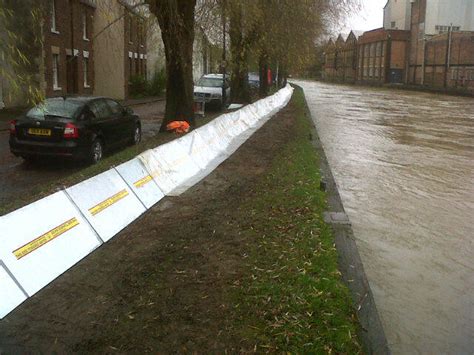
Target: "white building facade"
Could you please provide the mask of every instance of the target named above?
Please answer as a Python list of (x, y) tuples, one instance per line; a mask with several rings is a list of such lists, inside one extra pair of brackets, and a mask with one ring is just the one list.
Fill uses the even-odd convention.
[(454, 31), (474, 31), (474, 0), (427, 0), (425, 20), (425, 35), (433, 35), (445, 32), (452, 26)]
[(384, 8), (384, 29), (410, 30), (411, 6), (412, 0), (388, 0)]
[[(426, 4), (425, 21), (422, 27), (424, 27), (424, 34), (429, 35), (434, 35), (447, 32), (452, 25), (453, 31), (474, 31), (474, 0), (425, 0)], [(413, 0), (388, 0), (384, 8), (384, 29), (410, 30), (410, 21), (412, 8), (412, 4), (419, 1)]]

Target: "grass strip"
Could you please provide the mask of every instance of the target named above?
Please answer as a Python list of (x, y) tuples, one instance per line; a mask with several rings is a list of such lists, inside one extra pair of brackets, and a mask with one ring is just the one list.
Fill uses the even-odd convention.
[(245, 221), (242, 233), (253, 242), (248, 257), (248, 273), (233, 295), (237, 322), (234, 326), (240, 338), (258, 352), (323, 353), (348, 353), (353, 354), (362, 352), (357, 336), (358, 324), (348, 288), (342, 281), (337, 262), (337, 254), (331, 229), (322, 219), (327, 206), (325, 193), (319, 190), (320, 178), (318, 158), (311, 142), (308, 138), (311, 125), (308, 111), (302, 90), (297, 88), (289, 105), (297, 118), (289, 143), (276, 155), (269, 173), (263, 178), (251, 199), (242, 203), (239, 209), (240, 219)]

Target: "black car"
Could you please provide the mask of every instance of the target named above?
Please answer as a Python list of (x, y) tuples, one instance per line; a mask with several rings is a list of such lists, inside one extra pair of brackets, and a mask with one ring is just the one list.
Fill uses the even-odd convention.
[(10, 123), (10, 149), (13, 154), (28, 159), (39, 156), (45, 156), (66, 157), (81, 160), (86, 160), (92, 163), (98, 162), (102, 157), (104, 150), (126, 145), (127, 144), (138, 144), (141, 140), (141, 123), (139, 117), (135, 115), (131, 109), (122, 106), (112, 99), (100, 97), (59, 97), (48, 99), (29, 110), (26, 114)]

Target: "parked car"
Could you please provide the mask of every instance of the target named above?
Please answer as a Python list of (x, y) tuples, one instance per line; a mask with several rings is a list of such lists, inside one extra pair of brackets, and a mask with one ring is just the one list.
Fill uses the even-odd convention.
[(129, 108), (124, 107), (112, 99), (101, 97), (59, 97), (57, 98), (50, 98), (32, 108), (18, 119), (10, 122), (10, 151), (15, 155), (27, 159), (40, 156), (65, 157), (97, 163), (102, 157), (104, 151), (113, 148), (130, 144), (138, 144), (141, 140), (141, 123), (139, 117)]
[(250, 72), (249, 74), (248, 72), (248, 80), (249, 88), (252, 90), (258, 90), (260, 85), (260, 79), (259, 74), (254, 72)]
[(196, 101), (203, 101), (207, 104), (217, 104), (221, 109), (225, 104), (222, 97), (222, 89), (225, 85), (226, 95), (226, 99), (229, 99), (230, 95), (230, 86), (229, 81), (227, 76), (224, 84), (223, 74), (206, 74), (200, 78), (194, 87), (194, 97)]

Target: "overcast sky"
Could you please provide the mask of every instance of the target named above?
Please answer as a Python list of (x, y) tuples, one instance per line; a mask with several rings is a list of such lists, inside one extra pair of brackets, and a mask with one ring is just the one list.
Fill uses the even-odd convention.
[(365, 31), (381, 27), (383, 26), (383, 8), (387, 2), (387, 0), (361, 0), (362, 8), (360, 12), (349, 17), (346, 22), (343, 32), (349, 32), (351, 29)]

